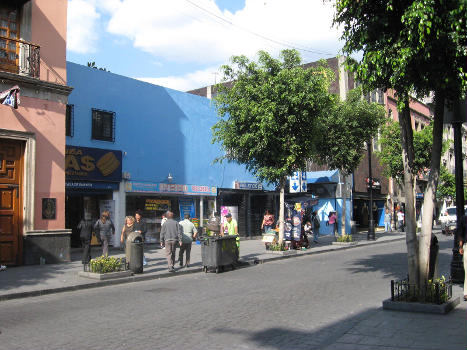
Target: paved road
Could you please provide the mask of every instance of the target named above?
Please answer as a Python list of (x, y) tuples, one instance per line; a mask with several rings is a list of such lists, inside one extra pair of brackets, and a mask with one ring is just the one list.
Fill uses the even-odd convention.
[[(220, 274), (196, 274), (177, 277), (25, 299), (0, 302), (0, 349), (153, 349), (339, 349), (353, 348), (360, 342), (373, 349), (381, 342), (379, 349), (392, 348), (409, 349), (415, 339), (407, 335), (407, 328), (415, 328), (417, 337), (432, 339), (435, 348), (465, 349), (462, 339), (452, 340), (452, 336), (465, 330), (465, 324), (452, 325), (452, 334), (439, 334), (439, 325), (447, 322), (446, 316), (418, 315), (381, 311), (381, 302), (389, 296), (389, 282), (391, 278), (403, 276), (406, 270), (405, 242), (395, 242), (386, 244), (279, 261)], [(442, 240), (440, 262), (442, 273), (449, 272), (451, 242)], [(378, 314), (390, 315), (391, 327), (384, 326)], [(367, 329), (378, 334), (374, 338), (364, 335)], [(425, 320), (433, 320), (429, 329), (423, 329)], [(464, 308), (453, 312), (466, 312)], [(400, 330), (393, 330), (396, 324)]]

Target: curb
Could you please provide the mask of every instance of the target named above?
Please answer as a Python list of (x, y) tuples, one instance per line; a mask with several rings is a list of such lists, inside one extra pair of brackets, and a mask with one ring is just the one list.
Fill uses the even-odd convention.
[[(167, 272), (155, 275), (136, 275), (129, 277), (124, 277), (116, 279), (102, 280), (94, 282), (70, 286), (45, 289), (0, 295), (0, 302), (9, 300), (40, 296), (73, 291), (103, 287), (113, 285), (168, 278), (186, 275), (203, 272), (203, 268), (201, 267), (189, 270), (172, 273)], [(406, 239), (403, 237), (398, 237), (390, 240), (379, 241), (374, 241), (370, 243), (362, 244), (357, 244), (349, 246), (338, 246), (338, 248), (330, 249), (330, 248), (317, 251), (313, 251), (301, 252), (297, 254), (289, 255), (284, 256), (280, 255), (264, 259), (258, 259), (240, 260), (236, 269), (240, 269), (275, 261), (306, 256), (356, 248), (363, 247), (370, 245), (390, 243)]]

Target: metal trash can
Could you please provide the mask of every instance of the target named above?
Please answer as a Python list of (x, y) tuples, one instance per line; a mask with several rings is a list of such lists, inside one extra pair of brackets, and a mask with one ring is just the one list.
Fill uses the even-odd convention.
[(143, 273), (143, 255), (144, 251), (143, 247), (144, 247), (141, 236), (137, 236), (131, 243), (130, 252), (129, 269), (134, 273)]
[(231, 236), (217, 237), (206, 237), (201, 243), (201, 250), (203, 270), (207, 272), (209, 268), (214, 268), (217, 274), (224, 266), (232, 266), (233, 269), (238, 258), (237, 255), (236, 235), (229, 235)]

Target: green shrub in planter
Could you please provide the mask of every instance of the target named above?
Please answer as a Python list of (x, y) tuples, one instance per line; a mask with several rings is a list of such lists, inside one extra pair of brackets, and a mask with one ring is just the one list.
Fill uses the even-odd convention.
[(353, 238), (351, 234), (344, 234), (342, 235), (337, 237), (337, 242), (353, 242)]
[(283, 243), (281, 244), (277, 243), (273, 243), (269, 246), (269, 250), (274, 251), (285, 251), (287, 250), (285, 244)]
[(110, 257), (102, 255), (103, 256), (90, 260), (90, 268), (91, 272), (98, 273), (104, 273), (115, 272), (123, 270), (124, 266), (124, 261), (120, 258)]

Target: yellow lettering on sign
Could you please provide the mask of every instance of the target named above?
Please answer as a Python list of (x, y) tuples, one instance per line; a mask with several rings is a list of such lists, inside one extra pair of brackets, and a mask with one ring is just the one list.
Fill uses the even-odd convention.
[(81, 164), (82, 162), (81, 169), (84, 170), (89, 171), (89, 172), (94, 170), (95, 168), (94, 162), (95, 160), (94, 158), (88, 155), (81, 157)]
[(72, 168), (73, 169), (77, 171), (81, 170), (80, 169), (79, 163), (74, 155), (66, 155), (65, 161), (66, 169)]

